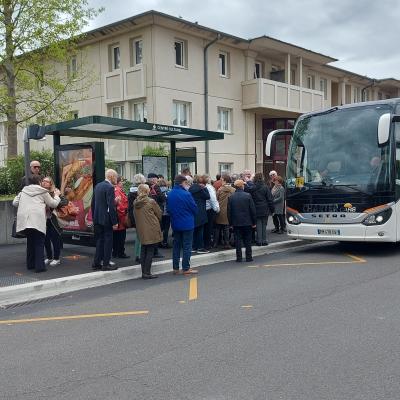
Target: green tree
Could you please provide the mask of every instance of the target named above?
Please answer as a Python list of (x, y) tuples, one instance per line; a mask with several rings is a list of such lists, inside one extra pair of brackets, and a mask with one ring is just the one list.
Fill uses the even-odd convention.
[[(69, 103), (82, 91), (83, 79), (78, 65), (82, 65), (82, 58), (77, 56), (78, 42), (83, 37), (79, 35), (83, 29), (102, 9), (89, 8), (87, 0), (0, 0), (0, 116), (6, 117), (6, 122), (8, 145), (8, 156), (17, 156), (17, 126), (39, 118), (47, 122), (66, 117)], [(68, 71), (67, 65), (72, 66)]]

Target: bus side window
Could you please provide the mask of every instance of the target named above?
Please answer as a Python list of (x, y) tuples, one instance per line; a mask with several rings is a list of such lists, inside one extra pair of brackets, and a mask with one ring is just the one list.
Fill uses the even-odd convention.
[[(395, 141), (396, 149), (395, 147), (396, 153), (396, 186), (399, 187), (400, 185), (400, 123), (396, 123), (395, 126)], [(398, 188), (397, 191), (399, 190)]]

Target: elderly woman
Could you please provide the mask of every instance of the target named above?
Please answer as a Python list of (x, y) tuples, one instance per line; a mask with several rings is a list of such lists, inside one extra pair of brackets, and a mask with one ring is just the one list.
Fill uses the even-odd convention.
[(16, 232), (24, 232), (27, 238), (27, 269), (34, 270), (38, 273), (46, 271), (44, 260), (44, 247), (46, 231), (46, 206), (50, 208), (56, 208), (60, 202), (60, 193), (58, 189), (54, 189), (54, 199), (50, 194), (48, 190), (41, 186), (41, 177), (32, 175), (29, 180), (29, 185), (24, 187), (20, 193), (13, 199), (13, 206), (18, 207), (17, 216)]
[(160, 225), (162, 215), (162, 211), (155, 200), (149, 197), (150, 189), (147, 184), (141, 184), (138, 188), (138, 195), (134, 203), (134, 215), (136, 224), (136, 228), (141, 244), (141, 257), (142, 279), (153, 279), (158, 277), (155, 275), (151, 274), (151, 267), (153, 256), (158, 245), (162, 240), (162, 235)]
[[(57, 217), (54, 213), (54, 209), (46, 206), (46, 225), (45, 248), (47, 257), (44, 261), (45, 265), (56, 266), (61, 264), (60, 257), (62, 243), (61, 234), (62, 230), (58, 222)], [(42, 179), (41, 186), (47, 190), (48, 190), (52, 198), (54, 198), (56, 189), (52, 177), (47, 176)], [(61, 195), (59, 195), (60, 201), (57, 208), (64, 206), (68, 204), (68, 199)]]
[[(138, 185), (146, 183), (146, 179), (144, 175), (140, 174), (136, 174), (133, 178), (133, 182), (128, 195), (128, 214), (131, 221), (131, 225), (135, 228), (135, 222), (133, 210), (134, 210), (133, 205), (134, 202), (137, 197), (138, 193)], [(134, 249), (136, 260), (136, 262), (140, 262), (141, 250), (141, 244), (137, 232), (136, 233), (135, 245)]]
[(277, 176), (274, 182), (274, 186), (271, 191), (274, 205), (276, 218), (278, 225), (273, 232), (281, 234), (285, 232), (286, 228), (285, 221), (285, 206), (284, 208), (285, 197), (284, 199), (285, 191), (283, 185), (283, 177)]

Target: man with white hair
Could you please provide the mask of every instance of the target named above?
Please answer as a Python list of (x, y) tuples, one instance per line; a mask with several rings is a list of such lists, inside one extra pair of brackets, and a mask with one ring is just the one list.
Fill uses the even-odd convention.
[(118, 228), (118, 221), (115, 202), (115, 197), (114, 186), (116, 185), (118, 175), (116, 171), (108, 168), (105, 173), (105, 180), (97, 184), (94, 190), (91, 206), (94, 226), (94, 230), (96, 242), (96, 250), (92, 268), (93, 270), (97, 270), (101, 269), (105, 271), (114, 270), (118, 268), (110, 265), (113, 243), (113, 229)]
[[(40, 173), (41, 165), (39, 161), (37, 160), (32, 160), (30, 163), (30, 170), (28, 176), (28, 183), (31, 176), (39, 176), (42, 180), (42, 177)], [(20, 190), (22, 190), (27, 184), (26, 176), (23, 176), (23, 177), (21, 180), (20, 186)]]

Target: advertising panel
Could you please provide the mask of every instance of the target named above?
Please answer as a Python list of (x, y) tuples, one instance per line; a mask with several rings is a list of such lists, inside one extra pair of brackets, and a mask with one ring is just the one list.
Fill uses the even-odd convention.
[(104, 147), (103, 143), (89, 143), (87, 144), (65, 145), (57, 146), (56, 155), (57, 183), (62, 194), (69, 200), (69, 204), (58, 211), (58, 220), (63, 229), (63, 237), (71, 238), (74, 243), (77, 241), (85, 242), (83, 239), (93, 236), (93, 224), (91, 208), (94, 187), (97, 182), (104, 179)]

